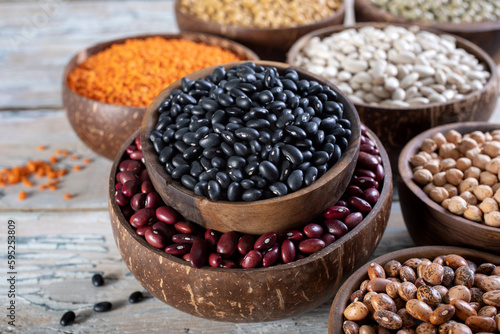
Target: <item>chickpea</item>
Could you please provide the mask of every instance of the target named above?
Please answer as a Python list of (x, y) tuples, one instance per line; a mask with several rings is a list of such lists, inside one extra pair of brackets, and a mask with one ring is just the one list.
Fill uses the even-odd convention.
[(432, 159), (433, 159), (432, 155), (424, 151), (421, 151), (417, 154), (424, 156), (426, 159), (428, 161)]
[(491, 158), (485, 154), (477, 154), (472, 160), (472, 166), (474, 166), (481, 169), (486, 169), (486, 164), (491, 161)]
[(436, 159), (440, 160), (441, 159), (438, 153), (436, 152), (432, 152), (431, 154), (430, 152), (431, 159)]
[(413, 176), (413, 179), (417, 184), (424, 185), (428, 183), (432, 182), (433, 175), (432, 174), (429, 170), (425, 169), (420, 169), (415, 172)]
[(451, 184), (448, 183), (443, 186), (448, 192), (449, 193), (449, 197), (457, 196), (458, 195), (458, 191), (457, 187)]
[(466, 157), (472, 160), (478, 155), (481, 153), (481, 149), (479, 147), (475, 147), (477, 148), (474, 148), (465, 152), (465, 157)]
[(466, 210), (465, 210), (463, 214), (464, 218), (474, 221), (478, 222), (482, 222), (483, 213), (482, 212), (477, 206), (473, 205), (468, 205)]
[(466, 191), (471, 191), (476, 187), (480, 184), (479, 183), (477, 179), (473, 178), (467, 178), (461, 182), (458, 187), (460, 193), (462, 193)]
[(460, 194), (459, 197), (463, 198), (467, 203), (468, 204), (472, 205), (476, 205), (478, 201), (477, 197), (470, 191), (465, 191)]
[(480, 184), (489, 185), (487, 186), (492, 186), (499, 181), (496, 175), (487, 171), (484, 172), (481, 172), (480, 177)]
[(453, 168), (446, 171), (446, 179), (448, 182), (449, 183), (455, 185), (459, 185), (462, 180), (464, 176), (464, 173), (458, 169), (454, 168)]
[(488, 132), (486, 132), (485, 135), (485, 142), (493, 141), (493, 139), (492, 135)]
[(486, 139), (486, 135), (483, 132), (479, 131), (473, 131), (473, 132), (469, 134), (470, 138), (474, 140), (480, 145), (484, 144)]
[(458, 144), (461, 140), (462, 139), (462, 135), (458, 132), (455, 130), (449, 130), (445, 136), (445, 139), (450, 143)]
[(498, 203), (497, 203), (495, 199), (491, 198), (487, 198), (481, 202), (478, 206), (481, 210), (482, 212), (486, 214), (491, 212), (494, 211), (498, 211), (499, 209)]
[(434, 152), (438, 147), (438, 146), (434, 141), (433, 139), (429, 138), (428, 138), (424, 140), (423, 141), (420, 148), (423, 151), (430, 153)]
[(498, 211), (494, 211), (484, 215), (485, 223), (486, 225), (496, 227), (500, 227), (500, 212)]
[(437, 186), (432, 182), (431, 182), (429, 183), (423, 187), (423, 190), (425, 194), (429, 195), (432, 190), (433, 189)]
[(456, 160), (450, 158), (444, 159), (440, 162), (442, 170), (446, 170), (457, 167), (456, 166)]
[(450, 158), (457, 160), (459, 157), (460, 159), (460, 153), (457, 149), (454, 143), (448, 143), (443, 145), (439, 148), (439, 156), (443, 158), (443, 159)]
[(482, 201), (487, 198), (493, 196), (493, 192), (490, 186), (486, 185), (480, 185), (476, 187), (475, 188), (473, 191), (474, 194), (479, 201)]
[(467, 151), (471, 149), (477, 148), (479, 146), (478, 144), (474, 139), (470, 138), (466, 137), (468, 138), (463, 138), (461, 142), (457, 145), (458, 149), (461, 153), (465, 153)]
[(448, 204), (448, 210), (453, 213), (458, 215), (462, 215), (465, 211), (467, 208), (467, 203), (463, 198), (458, 196), (453, 196), (450, 200)]
[(438, 159), (433, 159), (429, 161), (423, 166), (423, 168), (428, 170), (433, 174), (435, 174), (441, 171), (441, 165)]
[(472, 162), (469, 158), (463, 157), (456, 160), (456, 168), (457, 168), (464, 172), (470, 167), (472, 166)]
[(444, 135), (440, 132), (435, 134), (431, 137), (434, 142), (436, 143), (437, 147), (438, 148), (442, 146), (442, 145), (447, 143), (447, 141)]
[(433, 184), (439, 187), (444, 186), (447, 182), (448, 184), (446, 177), (446, 172), (440, 172), (433, 175)]
[(496, 174), (500, 173), (500, 157), (497, 157), (492, 159), (486, 164), (485, 168), (487, 172), (488, 171), (494, 174)]
[(430, 191), (429, 196), (431, 199), (438, 203), (440, 203), (449, 197), (449, 193), (448, 192), (445, 188), (441, 187), (435, 187)]
[(467, 178), (472, 178), (470, 177), (477, 179), (478, 181), (480, 176), (481, 170), (478, 168), (473, 166), (469, 168), (464, 172), (464, 177)]
[(441, 205), (445, 210), (449, 210), (449, 204), (451, 200), (450, 198), (446, 199), (441, 203)]
[(495, 183), (492, 187), (491, 185), (492, 189), (492, 190), (495, 194), (499, 188), (500, 190), (500, 182), (497, 182), (499, 183)]
[(427, 159), (424, 155), (420, 154), (413, 155), (415, 156), (410, 157), (410, 163), (415, 167), (422, 166), (430, 159)]
[(413, 169), (413, 173), (414, 173), (419, 170), (423, 169), (423, 166), (417, 166), (419, 167), (414, 167)]
[(498, 202), (496, 203), (500, 203), (500, 190), (497, 190), (494, 195), (493, 198)]
[(500, 156), (500, 142), (496, 141), (489, 141), (491, 142), (486, 142), (483, 147), (483, 152), (492, 158), (494, 158)]

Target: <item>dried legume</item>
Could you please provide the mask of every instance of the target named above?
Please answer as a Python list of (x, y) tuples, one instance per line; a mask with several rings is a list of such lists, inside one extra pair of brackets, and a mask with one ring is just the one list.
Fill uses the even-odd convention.
[(94, 274), (91, 280), (93, 285), (97, 287), (104, 285), (104, 280), (101, 274)]
[(159, 156), (159, 162), (165, 166), (168, 174), (198, 195), (207, 197), (212, 200), (251, 201), (285, 195), (309, 185), (319, 178), (340, 159), (342, 153), (347, 148), (351, 133), (351, 124), (344, 114), (344, 107), (333, 90), (314, 81), (302, 80), (294, 69), (286, 69), (280, 74), (275, 67), (258, 66), (253, 63), (245, 63), (229, 69), (218, 67), (209, 76), (193, 81), (183, 77), (181, 89), (172, 90), (170, 96), (158, 106), (159, 119), (149, 138)]
[(206, 21), (212, 21), (221, 24), (250, 27), (267, 28), (289, 27), (290, 26), (303, 25), (322, 20), (334, 14), (341, 4), (341, 0), (283, 0), (269, 1), (247, 0), (234, 0), (230, 1), (210, 0), (199, 1), (197, 0), (180, 0), (180, 8), (183, 13), (195, 16), (200, 19)]
[(72, 70), (68, 77), (68, 85), (72, 90), (81, 95), (101, 102), (118, 105), (144, 107), (149, 105), (156, 96), (166, 87), (178, 79), (197, 70), (210, 66), (223, 63), (242, 60), (240, 56), (216, 46), (179, 39), (165, 39), (161, 37), (151, 37), (144, 39), (130, 39), (121, 44), (114, 44), (110, 47), (87, 59)]
[(306, 44), (294, 60), (295, 64), (302, 67), (331, 81), (355, 103), (363, 103), (377, 106), (408, 107), (433, 103), (443, 103), (450, 100), (461, 99), (467, 94), (482, 89), (491, 75), (475, 56), (456, 46), (455, 38), (448, 35), (438, 35), (422, 30), (415, 26), (408, 29), (403, 27), (389, 26), (382, 29), (367, 26), (357, 29), (347, 29), (324, 38), (314, 37)]
[(60, 324), (63, 326), (67, 326), (73, 323), (74, 321), (76, 316), (74, 312), (72, 311), (66, 311), (68, 312), (64, 313), (60, 320)]
[(106, 312), (110, 311), (112, 307), (112, 303), (105, 301), (104, 302), (100, 302), (96, 304), (95, 304), (93, 308), (95, 312)]

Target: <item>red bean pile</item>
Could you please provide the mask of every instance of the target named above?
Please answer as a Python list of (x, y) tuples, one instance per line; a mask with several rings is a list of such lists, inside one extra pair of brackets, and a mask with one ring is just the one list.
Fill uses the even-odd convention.
[(366, 135), (366, 128), (362, 127), (361, 145), (356, 169), (353, 177), (341, 200), (324, 212), (324, 218), (305, 225), (302, 230), (290, 230), (279, 233), (270, 232), (259, 236), (245, 235), (235, 232), (220, 233), (213, 230), (206, 230), (196, 224), (186, 221), (174, 210), (165, 204), (154, 188), (143, 163), (139, 135), (135, 140), (135, 144), (129, 146), (126, 151), (127, 155), (119, 165), (119, 171), (116, 176), (116, 190), (115, 199), (123, 214), (135, 229), (137, 234), (144, 237), (151, 246), (162, 249), (169, 254), (181, 257), (197, 268), (205, 266), (228, 268), (244, 268), (267, 267), (278, 264), (291, 262), (305, 257), (326, 247), (358, 225), (370, 211), (379, 198), (379, 192), (385, 175), (378, 149)]

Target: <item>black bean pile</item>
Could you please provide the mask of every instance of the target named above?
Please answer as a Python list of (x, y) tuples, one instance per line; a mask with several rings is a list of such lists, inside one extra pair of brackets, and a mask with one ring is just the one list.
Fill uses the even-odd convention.
[(348, 145), (351, 134), (351, 123), (344, 116), (344, 107), (333, 90), (314, 81), (301, 79), (294, 69), (286, 69), (280, 74), (275, 67), (265, 67), (250, 63), (245, 63), (226, 70), (219, 66), (207, 77), (196, 80), (182, 79), (182, 88), (173, 90), (170, 95), (158, 108), (159, 118), (150, 138), (161, 162), (170, 176), (198, 195), (207, 197), (212, 200), (251, 201), (285, 195), (312, 184), (337, 162)]

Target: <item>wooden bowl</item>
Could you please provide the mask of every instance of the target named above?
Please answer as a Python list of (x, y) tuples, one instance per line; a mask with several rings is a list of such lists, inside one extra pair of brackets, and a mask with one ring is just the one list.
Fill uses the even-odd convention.
[(349, 303), (350, 296), (354, 291), (358, 290), (361, 283), (368, 278), (367, 271), (371, 263), (376, 263), (383, 266), (391, 260), (396, 260), (402, 263), (411, 258), (427, 258), (432, 259), (438, 256), (448, 254), (456, 254), (461, 256), (478, 264), (485, 263), (492, 263), (500, 266), (500, 257), (498, 256), (483, 252), (464, 248), (441, 246), (429, 246), (425, 247), (415, 247), (391, 252), (376, 258), (367, 263), (347, 278), (345, 282), (340, 288), (332, 304), (329, 317), (328, 334), (335, 334), (343, 333), (342, 325), (344, 321), (343, 312), (346, 307)]
[(338, 10), (331, 16), (320, 21), (304, 25), (290, 27), (272, 28), (256, 28), (227, 25), (202, 20), (194, 16), (183, 13), (180, 9), (180, 0), (175, 0), (175, 14), (177, 23), (180, 31), (194, 31), (222, 36), (246, 45), (258, 53), (262, 59), (281, 61), (285, 61), (285, 53), (298, 38), (312, 31), (325, 27), (342, 23), (344, 19), (345, 8), (342, 3)]
[(71, 125), (79, 138), (95, 152), (111, 160), (115, 158), (122, 143), (135, 131), (139, 128), (147, 107), (134, 107), (110, 104), (97, 101), (83, 96), (70, 89), (67, 83), (69, 75), (74, 68), (82, 63), (88, 58), (115, 44), (122, 44), (128, 39), (144, 39), (150, 37), (158, 36), (168, 39), (183, 39), (213, 45), (217, 45), (249, 60), (259, 60), (258, 56), (251, 50), (239, 44), (220, 37), (194, 33), (181, 33), (179, 34), (161, 34), (134, 36), (97, 44), (77, 53), (66, 66), (62, 81), (62, 97), (65, 110)]
[(409, 157), (417, 153), (423, 140), (439, 132), (445, 133), (452, 129), (464, 134), (477, 130), (485, 132), (500, 128), (500, 124), (495, 124), (480, 122), (468, 122), (444, 125), (424, 132), (413, 139), (405, 146), (401, 153), (398, 164), (400, 177), (398, 181), (398, 188), (404, 221), (413, 240), (418, 245), (443, 245), (462, 246), (485, 250), (500, 254), (500, 228), (492, 227), (471, 221), (460, 216), (455, 215), (441, 207), (438, 203), (434, 202), (412, 179), (412, 171), (409, 161)]
[(500, 21), (495, 21), (472, 23), (461, 23), (457, 24), (453, 23), (426, 22), (418, 21), (413, 21), (400, 17), (398, 17), (372, 4), (370, 0), (355, 0), (355, 16), (357, 22), (379, 22), (408, 23), (431, 28), (462, 37), (476, 44), (490, 55), (498, 65), (500, 62)]
[[(348, 275), (359, 265), (367, 261), (379, 243), (389, 218), (392, 200), (392, 178), (388, 156), (377, 138), (369, 131), (369, 135), (379, 148), (386, 174), (378, 202), (374, 205), (373, 209), (360, 224), (332, 244), (318, 252), (298, 261), (266, 268), (248, 269), (226, 269), (206, 267), (195, 269), (185, 261), (150, 246), (143, 237), (138, 236), (122, 213), (115, 201), (115, 178), (120, 160), (127, 146), (133, 142), (134, 135), (122, 146), (112, 168), (109, 183), (109, 206), (112, 228), (117, 247), (126, 265), (142, 286), (158, 299), (180, 310), (199, 317), (214, 320), (236, 322), (257, 322), (277, 320), (298, 315), (313, 309), (333, 297), (344, 276)], [(171, 205), (173, 201), (166, 201), (167, 205)]]
[[(394, 173), (397, 174), (397, 163), (399, 154), (404, 145), (412, 138), (423, 131), (442, 124), (470, 121), (487, 121), (493, 113), (498, 98), (499, 90), (498, 76), (495, 64), (489, 56), (476, 45), (460, 37), (456, 37), (457, 46), (476, 56), (486, 67), (491, 74), (489, 81), (484, 85), (483, 89), (469, 94), (460, 100), (453, 100), (443, 103), (431, 103), (424, 106), (417, 106), (405, 108), (398, 107), (378, 106), (362, 103), (354, 103), (362, 122), (380, 138), (390, 157)], [(299, 52), (308, 43), (310, 39), (316, 36), (322, 38), (347, 29), (359, 29), (366, 26), (373, 26), (377, 28), (384, 28), (392, 23), (362, 23), (350, 27), (336, 26), (319, 30), (305, 35), (294, 44), (288, 53), (287, 64), (296, 65)], [(443, 33), (431, 29), (421, 28), (439, 35)], [(391, 24), (397, 26), (410, 27), (406, 24)]]
[[(299, 226), (307, 221), (321, 216), (324, 210), (336, 203), (346, 188), (354, 171), (358, 154), (360, 142), (360, 122), (354, 107), (338, 89), (325, 80), (294, 67), (302, 79), (315, 80), (324, 85), (330, 86), (338, 95), (340, 100), (344, 105), (344, 115), (351, 123), (352, 134), (348, 146), (337, 163), (328, 170), (324, 175), (309, 186), (284, 196), (250, 202), (210, 201), (207, 197), (198, 196), (186, 188), (178, 181), (173, 180), (159, 161), (158, 156), (149, 138), (157, 122), (158, 116), (157, 108), (169, 95), (172, 90), (181, 87), (180, 79), (162, 91), (148, 108), (141, 127), (141, 138), (145, 163), (153, 184), (165, 202), (170, 202), (172, 207), (188, 219), (208, 229), (213, 229), (221, 232), (234, 231), (251, 234), (261, 234), (271, 231), (279, 232)], [(213, 66), (193, 73), (187, 76), (191, 81), (210, 75), (217, 66)], [(283, 63), (264, 61), (259, 61), (255, 64), (266, 66), (274, 66), (281, 72), (290, 66)], [(222, 64), (227, 69), (244, 62)]]

